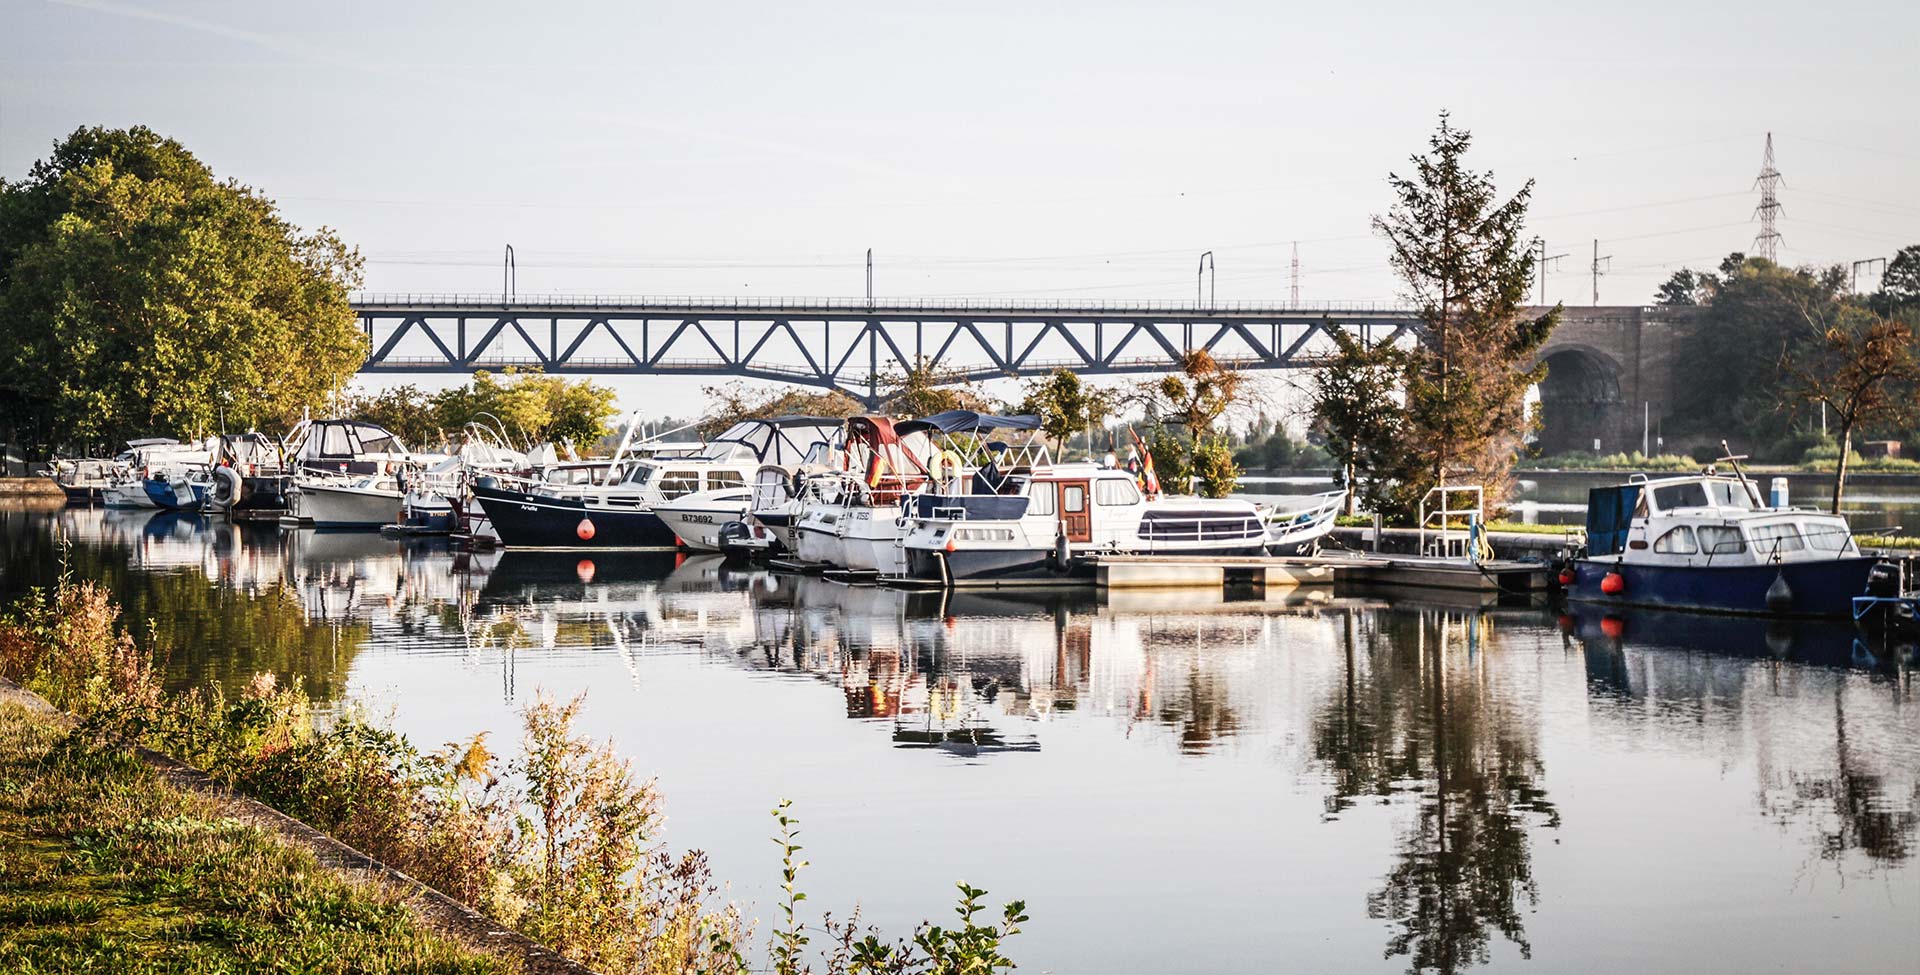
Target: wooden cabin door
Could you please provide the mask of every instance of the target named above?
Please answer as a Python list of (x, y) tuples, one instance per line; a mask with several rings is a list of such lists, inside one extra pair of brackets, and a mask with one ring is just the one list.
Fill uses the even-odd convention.
[(1092, 538), (1090, 516), (1090, 482), (1082, 480), (1056, 482), (1058, 519), (1064, 528), (1066, 538), (1071, 542), (1090, 542)]

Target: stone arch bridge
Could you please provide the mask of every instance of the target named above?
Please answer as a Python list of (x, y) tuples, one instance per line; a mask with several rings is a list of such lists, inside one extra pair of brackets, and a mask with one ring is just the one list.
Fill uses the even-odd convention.
[(1627, 452), (1641, 449), (1644, 433), (1647, 446), (1657, 454), (1662, 430), (1668, 425), (1690, 369), (1711, 368), (1710, 364), (1690, 364), (1682, 360), (1682, 341), (1692, 328), (1696, 309), (1683, 307), (1599, 306), (1564, 308), (1561, 322), (1538, 357), (1548, 365), (1548, 375), (1540, 386), (1542, 421), (1540, 448), (1546, 455), (1575, 450), (1602, 453)]

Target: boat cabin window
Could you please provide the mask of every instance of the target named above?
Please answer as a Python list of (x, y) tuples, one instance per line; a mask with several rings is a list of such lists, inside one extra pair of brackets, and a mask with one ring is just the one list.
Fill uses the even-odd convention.
[(1697, 533), (1699, 550), (1709, 555), (1728, 555), (1746, 552), (1746, 543), (1736, 526), (1723, 526), (1703, 525), (1698, 528)]
[(1758, 553), (1767, 556), (1804, 550), (1805, 545), (1797, 525), (1789, 523), (1785, 524), (1758, 525), (1753, 527), (1752, 534), (1753, 546)]
[(1108, 506), (1125, 506), (1137, 504), (1142, 499), (1138, 490), (1133, 481), (1114, 478), (1103, 478), (1095, 481), (1095, 497), (1098, 504)]
[(360, 447), (362, 453), (405, 453), (404, 449), (395, 437), (383, 433), (374, 428), (363, 426), (359, 428), (362, 432)]
[(1033, 515), (1050, 516), (1055, 515), (1055, 488), (1053, 482), (1030, 482), (1027, 487), (1029, 500), (1028, 513)]
[(1851, 537), (1850, 529), (1843, 523), (1811, 522), (1805, 526), (1804, 538), (1809, 548), (1819, 551), (1832, 552), (1841, 552), (1847, 550)]
[(745, 486), (745, 480), (744, 475), (736, 471), (715, 470), (707, 472), (707, 490), (715, 490), (725, 488), (741, 488)]
[(1693, 530), (1688, 526), (1678, 526), (1661, 535), (1654, 543), (1653, 549), (1656, 553), (1667, 554), (1696, 554), (1698, 548)]
[(1064, 486), (1061, 492), (1062, 507), (1066, 513), (1081, 513), (1086, 511), (1086, 488), (1084, 484), (1073, 484)]
[(350, 456), (354, 453), (350, 441), (348, 427), (335, 425), (327, 425), (322, 428), (322, 440), (320, 446), (320, 455), (333, 457)]
[(641, 464), (635, 466), (625, 477), (625, 482), (635, 486), (643, 486), (651, 481), (655, 472), (658, 468), (653, 465)]
[(663, 471), (659, 483), (660, 494), (665, 498), (671, 500), (700, 490), (700, 473), (696, 471)]
[(595, 484), (594, 468), (557, 468), (548, 470), (545, 474), (545, 481), (550, 484), (581, 485)]

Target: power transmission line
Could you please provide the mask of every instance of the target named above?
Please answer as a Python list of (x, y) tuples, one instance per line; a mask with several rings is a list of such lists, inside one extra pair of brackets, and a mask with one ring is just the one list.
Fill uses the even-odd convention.
[(1761, 229), (1754, 242), (1754, 248), (1757, 254), (1771, 262), (1777, 262), (1777, 248), (1782, 236), (1777, 231), (1776, 222), (1781, 208), (1777, 198), (1777, 187), (1782, 177), (1775, 164), (1772, 136), (1770, 131), (1766, 137), (1762, 170), (1756, 178), (1755, 185), (1760, 189), (1761, 198), (1755, 212), (1761, 223)]

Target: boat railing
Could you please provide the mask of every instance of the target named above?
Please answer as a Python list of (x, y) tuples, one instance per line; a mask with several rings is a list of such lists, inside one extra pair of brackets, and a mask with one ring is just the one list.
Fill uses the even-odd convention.
[[(1484, 488), (1480, 485), (1441, 485), (1429, 488), (1419, 504), (1419, 547), (1421, 554), (1446, 558), (1465, 558), (1477, 562), (1484, 523)], [(1469, 496), (1472, 500), (1469, 506), (1455, 507), (1455, 499)], [(1454, 523), (1462, 517), (1467, 521), (1467, 527), (1464, 531), (1453, 528)]]
[(1288, 530), (1309, 527), (1337, 516), (1348, 495), (1345, 489), (1313, 494), (1314, 503), (1305, 507), (1283, 511), (1276, 508), (1268, 516), (1268, 523), (1277, 529)]

